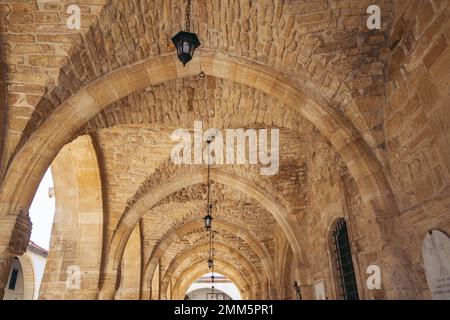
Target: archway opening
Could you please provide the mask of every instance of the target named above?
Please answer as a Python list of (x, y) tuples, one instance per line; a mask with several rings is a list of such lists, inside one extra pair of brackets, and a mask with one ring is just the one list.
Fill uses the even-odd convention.
[(11, 267), (4, 298), (6, 300), (38, 300), (40, 288), (44, 273), (50, 242), (51, 233), (55, 211), (55, 202), (53, 190), (53, 176), (49, 167), (40, 183), (29, 210), (29, 215), (32, 225), (30, 240), (24, 253), (14, 259)]
[(186, 299), (193, 300), (242, 300), (242, 298), (239, 290), (235, 284), (225, 276), (219, 273), (214, 273), (215, 280), (214, 281), (214, 290), (212, 290), (211, 285), (211, 273), (207, 273), (194, 281), (188, 289), (185, 295)]
[(48, 251), (50, 242), (51, 230), (55, 212), (55, 208), (54, 187), (52, 173), (49, 167), (41, 181), (30, 208), (29, 214), (32, 224), (31, 241)]
[[(65, 145), (52, 162), (51, 169), (54, 186), (51, 192), (54, 196), (54, 217), (49, 221), (51, 232), (51, 238), (47, 260), (39, 295), (39, 299), (95, 299), (101, 257), (103, 226), (103, 208), (100, 176), (96, 152), (89, 136), (81, 136)], [(85, 284), (82, 289), (81, 283)]]

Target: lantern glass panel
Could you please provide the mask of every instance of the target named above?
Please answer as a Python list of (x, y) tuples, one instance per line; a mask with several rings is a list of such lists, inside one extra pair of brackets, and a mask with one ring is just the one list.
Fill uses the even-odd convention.
[(183, 41), (183, 45), (182, 48), (183, 53), (190, 53), (190, 46), (189, 42), (185, 41)]

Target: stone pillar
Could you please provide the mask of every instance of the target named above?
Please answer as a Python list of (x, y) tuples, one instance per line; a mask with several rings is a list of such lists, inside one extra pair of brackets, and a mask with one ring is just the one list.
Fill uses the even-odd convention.
[[(414, 286), (415, 281), (412, 277), (411, 270), (411, 263), (407, 255), (403, 246), (402, 239), (398, 233), (399, 229), (398, 223), (395, 217), (389, 216), (379, 216), (366, 227), (363, 234), (367, 237), (365, 241), (366, 245), (360, 248), (361, 250), (358, 256), (359, 267), (362, 279), (362, 284), (364, 293), (363, 299), (414, 299), (416, 296), (416, 290)], [(381, 271), (381, 289), (367, 290), (366, 281), (368, 277), (366, 270), (369, 265), (375, 265), (380, 267)]]
[[(314, 300), (314, 294), (312, 288), (313, 278), (310, 276), (313, 272), (313, 268), (308, 265), (302, 264), (299, 263), (297, 258), (294, 255), (294, 261), (296, 264), (296, 268), (294, 272), (294, 279), (300, 287), (301, 291), (301, 296), (302, 300)], [(294, 283), (290, 283), (289, 290), (296, 291), (293, 287)], [(295, 291), (294, 293), (290, 295), (296, 299), (297, 297)]]
[(313, 300), (315, 299), (313, 290), (313, 286), (309, 284), (303, 284), (305, 285), (300, 284), (301, 295), (301, 299), (304, 300)]
[(11, 264), (14, 256), (20, 256), (24, 254), (28, 245), (31, 234), (32, 225), (27, 212), (21, 211), (17, 214), (11, 214), (0, 218), (0, 300), (3, 299), (5, 287), (7, 285)]
[(272, 299), (276, 299), (274, 300), (280, 299), (280, 292), (279, 288), (276, 284), (269, 281), (269, 298)]
[(14, 256), (10, 254), (10, 253), (6, 251), (7, 252), (0, 253), (0, 300), (3, 300), (6, 285), (7, 285), (9, 275), (12, 261)]
[(387, 219), (379, 218), (379, 223), (382, 223), (381, 228), (384, 229), (382, 233), (386, 237), (381, 241), (379, 259), (381, 261), (382, 283), (382, 288), (383, 294), (381, 298), (388, 299), (413, 299), (417, 296), (416, 289), (414, 284), (417, 283), (417, 279), (413, 279), (414, 275), (412, 273), (412, 265), (402, 244), (402, 239), (398, 233), (399, 231), (399, 225), (396, 218), (391, 218)]
[(160, 290), (160, 299), (163, 300), (168, 300), (167, 292), (168, 292), (170, 284), (167, 286), (162, 285), (161, 288), (161, 289), (165, 289), (164, 290)]
[(103, 284), (99, 293), (98, 298), (100, 300), (114, 300), (116, 291), (117, 289), (117, 272), (109, 272), (102, 275), (101, 282)]

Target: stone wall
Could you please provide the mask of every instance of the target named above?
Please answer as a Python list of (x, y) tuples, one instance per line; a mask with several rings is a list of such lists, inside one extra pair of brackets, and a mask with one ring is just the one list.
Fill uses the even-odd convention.
[(385, 134), (387, 142), (387, 171), (400, 211), (399, 220), (403, 228), (405, 249), (412, 261), (411, 271), (419, 277), (418, 287), (421, 293), (418, 297), (430, 298), (430, 294), (424, 276), (422, 253), (422, 243), (426, 233), (434, 227), (450, 233), (450, 132), (449, 128), (450, 118), (450, 33), (450, 6), (448, 1), (407, 0), (397, 1), (396, 18), (392, 34), (393, 52), (389, 70), (389, 81), (387, 85), (388, 107), (385, 114)]
[[(310, 166), (308, 172), (308, 205), (307, 214), (302, 221), (304, 224), (303, 230), (307, 233), (304, 238), (309, 249), (305, 250), (308, 256), (309, 267), (308, 272), (309, 276), (307, 285), (309, 290), (310, 298), (314, 298), (313, 284), (317, 281), (324, 280), (326, 285), (327, 297), (330, 299), (336, 299), (336, 293), (332, 271), (331, 257), (330, 252), (330, 229), (337, 218), (345, 216), (348, 221), (348, 214), (344, 197), (339, 167), (342, 163), (336, 153), (329, 149), (326, 142), (317, 135), (313, 140), (311, 151), (309, 152), (310, 160)], [(330, 167), (329, 163), (335, 164)]]
[[(341, 1), (298, 1), (286, 2), (268, 1), (252, 2), (248, 0), (230, 3), (200, 0), (193, 2), (193, 29), (197, 31), (204, 47), (260, 63), (281, 72), (292, 81), (300, 84), (309, 94), (327, 102), (340, 113), (345, 115), (360, 132), (366, 142), (381, 159), (383, 154), (384, 137), (382, 133), (384, 75), (387, 58), (388, 34), (393, 16), (393, 0), (376, 0), (383, 9), (383, 30), (371, 31), (365, 27), (366, 9), (373, 2), (357, 0)], [(111, 1), (94, 0), (81, 2), (83, 29), (81, 33), (68, 31), (64, 23), (66, 3), (62, 5), (57, 1), (46, 2), (40, 6), (38, 1), (15, 2), (9, 1), (1, 7), (5, 14), (3, 26), (5, 37), (4, 46), (8, 51), (8, 63), (11, 86), (11, 136), (8, 140), (8, 154), (12, 153), (17, 143), (21, 139), (18, 149), (53, 110), (72, 94), (87, 84), (113, 70), (140, 60), (175, 51), (169, 38), (178, 31), (184, 22), (184, 3), (178, 0), (166, 1)]]
[[(340, 299), (337, 293), (338, 275), (334, 265), (332, 252), (334, 248), (331, 240), (332, 227), (339, 218), (344, 218), (347, 223), (359, 295), (361, 299), (375, 299), (383, 296), (382, 290), (369, 290), (366, 286), (367, 275), (366, 270), (369, 265), (377, 264), (385, 258), (378, 256), (371, 248), (369, 235), (378, 231), (370, 214), (370, 209), (362, 204), (360, 192), (339, 155), (331, 148), (326, 140), (317, 133), (311, 137), (311, 147), (308, 151), (308, 181), (307, 188), (308, 192), (306, 214), (300, 218), (298, 233), (302, 234), (301, 243), (305, 245), (305, 251), (308, 263), (308, 279), (306, 283), (302, 283), (302, 297), (308, 299), (315, 299), (314, 284), (321, 280), (325, 281), (327, 299)], [(292, 272), (289, 282), (292, 286), (294, 280), (299, 278)]]
[[(56, 0), (43, 1), (33, 0), (18, 1), (14, 0), (8, 0), (0, 2), (0, 45), (7, 73), (6, 79), (7, 85), (7, 108), (8, 112), (7, 125), (7, 138), (5, 144), (6, 155), (4, 161), (7, 161), (21, 137), (22, 133), (36, 106), (46, 91), (65, 81), (65, 77), (60, 74), (60, 68), (66, 63), (74, 47), (78, 46), (84, 37), (91, 24), (95, 22), (107, 0), (68, 1)], [(66, 21), (69, 16), (66, 11), (70, 4), (78, 5), (82, 13), (81, 30), (69, 30), (66, 25)]]

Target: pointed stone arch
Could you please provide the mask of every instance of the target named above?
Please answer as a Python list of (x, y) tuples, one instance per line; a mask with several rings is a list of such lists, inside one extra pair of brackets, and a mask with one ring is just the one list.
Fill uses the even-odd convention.
[[(253, 87), (276, 97), (315, 125), (330, 142), (343, 159), (355, 180), (363, 201), (371, 212), (371, 217), (374, 222), (373, 232), (370, 232), (372, 251), (380, 262), (389, 271), (385, 273), (386, 292), (393, 293), (396, 286), (411, 288), (410, 279), (394, 277), (394, 269), (404, 268), (404, 261), (397, 261), (398, 252), (402, 250), (396, 241), (391, 240), (396, 236), (394, 228), (397, 222), (396, 216), (398, 209), (388, 181), (378, 160), (372, 153), (364, 140), (350, 122), (323, 101), (305, 94), (301, 86), (284, 78), (279, 71), (251, 61), (220, 52), (200, 49), (194, 58), (185, 68), (181, 65), (174, 54), (151, 58), (133, 65), (117, 69), (87, 85), (61, 104), (33, 134), (18, 152), (10, 164), (0, 190), (0, 217), (25, 210), (29, 207), (38, 185), (50, 163), (62, 147), (74, 137), (81, 126), (101, 110), (112, 103), (138, 90), (173, 79), (192, 76), (203, 72), (208, 75), (231, 80)], [(295, 253), (300, 252), (298, 247), (294, 242), (292, 246)], [(293, 235), (287, 234), (290, 241)]]
[[(210, 243), (206, 243), (195, 246), (175, 257), (170, 264), (164, 274), (162, 281), (161, 291), (166, 292), (169, 284), (169, 280), (178, 267), (186, 260), (192, 256), (200, 252), (207, 252)], [(221, 250), (228, 251), (239, 258), (239, 262), (243, 264), (246, 270), (250, 274), (251, 282), (254, 287), (259, 286), (262, 282), (256, 276), (257, 272), (255, 268), (250, 261), (249, 261), (238, 251), (230, 246), (222, 243), (215, 243), (214, 245), (215, 249), (219, 249)]]
[[(130, 228), (133, 228), (146, 212), (163, 199), (176, 191), (189, 186), (206, 182), (207, 177), (205, 168), (188, 174), (172, 177), (157, 185), (150, 189), (145, 196), (136, 201), (122, 217), (115, 232), (108, 251), (104, 275), (105, 277), (100, 294), (100, 298), (105, 298), (110, 299), (114, 292), (114, 286), (118, 265), (120, 261), (130, 233)], [(292, 217), (288, 215), (288, 210), (273, 197), (255, 183), (244, 178), (236, 176), (220, 170), (214, 169), (211, 172), (211, 179), (216, 182), (226, 184), (244, 193), (261, 203), (274, 217), (280, 225), (287, 237), (291, 242), (294, 249), (298, 257), (302, 257), (300, 251), (300, 247), (294, 234)]]
[[(169, 248), (171, 244), (184, 235), (192, 231), (203, 227), (203, 221), (191, 221), (180, 226), (166, 233), (159, 244), (154, 249), (146, 265), (144, 272), (143, 285), (150, 281), (158, 264), (160, 258), (164, 255), (165, 251), (164, 248)], [(262, 266), (267, 278), (271, 279), (275, 273), (272, 259), (267, 251), (258, 241), (254, 239), (249, 232), (235, 224), (218, 219), (214, 219), (214, 225), (219, 229), (226, 230), (232, 232), (243, 239), (257, 255), (261, 262)]]
[[(181, 274), (177, 280), (173, 285), (172, 296), (175, 299), (181, 299), (183, 294), (186, 292), (189, 287), (197, 278), (206, 273), (210, 272), (207, 266), (203, 260), (202, 260), (195, 263), (190, 267), (184, 270)], [(238, 288), (241, 294), (246, 296), (249, 295), (251, 296), (251, 290), (252, 286), (236, 267), (229, 263), (220, 259), (215, 259), (215, 271), (222, 274), (231, 280)], [(163, 296), (164, 298), (164, 291)]]
[[(322, 101), (318, 102), (303, 93), (301, 89), (282, 77), (279, 72), (263, 66), (216, 51), (200, 50), (194, 59), (184, 68), (173, 54), (149, 59), (131, 66), (120, 68), (87, 85), (61, 104), (30, 138), (17, 154), (10, 166), (1, 190), (1, 214), (21, 206), (27, 208), (44, 171), (61, 147), (72, 138), (83, 124), (107, 106), (134, 92), (169, 80), (196, 75), (203, 71), (207, 75), (228, 79), (253, 87), (278, 98), (314, 124), (333, 145), (349, 167), (355, 179), (365, 177), (366, 182), (359, 185), (365, 197), (369, 197), (364, 191), (380, 189), (378, 194), (372, 194), (367, 200), (383, 195), (389, 197), (390, 189), (384, 175), (376, 176), (376, 172), (381, 172), (381, 166), (369, 150), (355, 129), (333, 109)], [(25, 187), (24, 179), (31, 179), (33, 188)], [(20, 181), (14, 188), (10, 180)], [(24, 170), (20, 176), (18, 170), (21, 166)]]
[[(255, 300), (262, 299), (263, 296), (256, 293), (255, 294), (251, 287), (249, 291), (244, 291), (245, 288), (241, 288), (237, 283), (236, 277), (230, 272), (225, 271), (221, 270), (221, 274), (230, 280), (237, 288), (243, 300)], [(184, 285), (178, 292), (182, 293), (188, 291), (190, 286), (200, 277), (206, 274), (207, 272), (204, 267), (198, 269), (199, 271), (190, 271), (192, 272), (186, 282), (190, 285)]]

